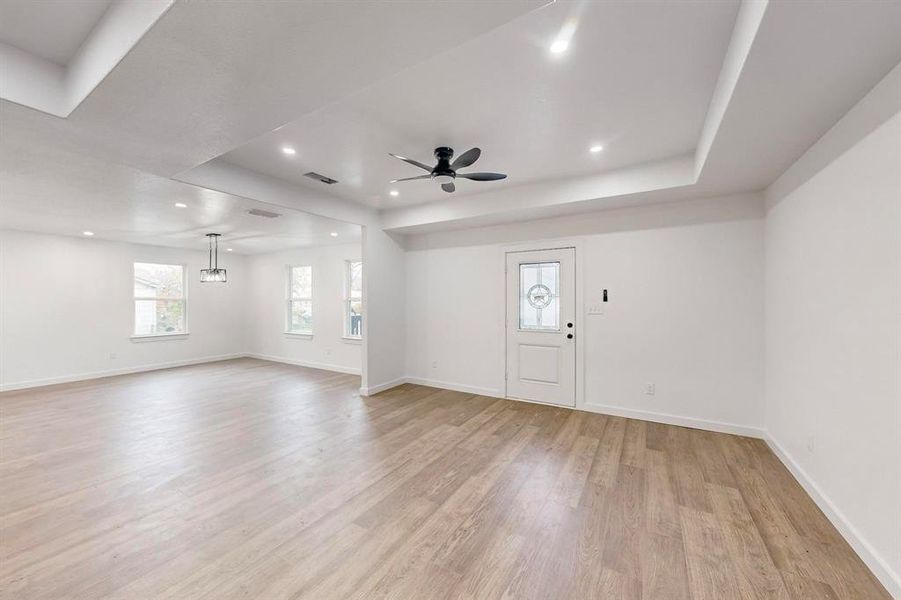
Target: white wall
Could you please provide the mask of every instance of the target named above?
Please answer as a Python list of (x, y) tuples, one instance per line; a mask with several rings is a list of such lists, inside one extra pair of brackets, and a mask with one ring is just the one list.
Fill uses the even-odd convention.
[(363, 227), (364, 289), (364, 333), (362, 394), (373, 394), (403, 382), (405, 374), (405, 334), (409, 321), (406, 310), (405, 285), (405, 251), (396, 238), (373, 225)]
[[(100, 376), (140, 369), (239, 355), (245, 351), (245, 322), (242, 317), (246, 295), (244, 259), (238, 256), (220, 256), (220, 264), (229, 269), (230, 281), (225, 284), (199, 284), (199, 270), (206, 266), (207, 252), (110, 242), (102, 240), (8, 231), (0, 231), (0, 385), (2, 389)], [(190, 334), (186, 338), (135, 342), (130, 339), (133, 329), (133, 264), (137, 262), (185, 263), (188, 268), (188, 326)]]
[[(414, 380), (503, 396), (504, 332), (504, 250), (525, 240), (565, 238), (577, 242), (577, 277), (581, 278), (586, 302), (609, 290), (605, 315), (586, 315), (584, 305), (579, 307), (579, 331), (585, 346), (584, 395), (578, 407), (654, 419), (661, 419), (723, 430), (758, 434), (763, 422), (763, 207), (760, 195), (741, 196), (617, 210), (528, 223), (413, 237), (407, 243), (407, 375)], [(656, 383), (656, 395), (644, 395), (647, 382)]]
[[(250, 256), (247, 261), (249, 273), (248, 336), (248, 352), (258, 357), (344, 372), (361, 373), (361, 341), (343, 339), (343, 301), (345, 260), (361, 259), (361, 244), (341, 244)], [(313, 337), (286, 335), (286, 271), (288, 265), (311, 265), (313, 272)]]
[[(872, 130), (860, 106), (807, 154), (821, 158), (832, 146), (847, 145), (849, 123), (866, 125), (857, 142), (783, 197), (774, 193), (786, 185), (773, 186), (766, 221), (766, 424), (771, 441), (824, 510), (895, 597), (901, 598), (901, 353), (901, 112)], [(901, 99), (901, 70), (896, 69), (894, 98)], [(807, 169), (814, 159), (800, 160), (797, 168)], [(798, 179), (792, 173), (785, 180)]]

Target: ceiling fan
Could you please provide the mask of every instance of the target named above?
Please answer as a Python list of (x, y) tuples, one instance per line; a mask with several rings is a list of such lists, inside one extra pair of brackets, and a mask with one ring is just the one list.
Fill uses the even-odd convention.
[(469, 150), (457, 157), (454, 161), (450, 162), (454, 155), (454, 149), (447, 147), (439, 147), (434, 150), (434, 155), (438, 162), (435, 167), (430, 167), (416, 160), (389, 153), (389, 155), (428, 171), (430, 174), (392, 180), (391, 183), (414, 180), (433, 179), (439, 182), (444, 191), (450, 193), (455, 191), (454, 179), (463, 178), (478, 181), (492, 181), (506, 178), (507, 174), (481, 172), (471, 173), (457, 173), (457, 169), (471, 166), (480, 156), (481, 150), (476, 147)]

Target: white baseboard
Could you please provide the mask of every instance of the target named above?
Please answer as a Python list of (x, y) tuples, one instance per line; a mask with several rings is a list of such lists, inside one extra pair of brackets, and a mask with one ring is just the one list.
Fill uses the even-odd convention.
[(901, 600), (901, 576), (893, 570), (889, 564), (866, 540), (837, 507), (784, 448), (767, 432), (764, 439), (774, 453), (792, 474), (853, 549), (881, 583), (894, 598)]
[(416, 377), (408, 377), (404, 380), (408, 383), (462, 392), (491, 397), (503, 398), (504, 394), (500, 391), (496, 389), (468, 385)]
[(598, 404), (587, 404), (575, 408), (597, 413), (628, 418), (686, 427), (722, 433), (733, 434), (762, 439), (766, 436), (762, 428), (681, 416)]
[(331, 364), (306, 361), (300, 361), (281, 357), (251, 353), (234, 353), (222, 355), (210, 356), (193, 359), (174, 361), (117, 369), (90, 372), (47, 378), (0, 384), (0, 391), (12, 391), (58, 384), (152, 371), (170, 368), (215, 362), (247, 357), (257, 359), (356, 375), (360, 375), (360, 369)]
[(383, 383), (359, 388), (361, 396), (370, 396), (403, 384), (406, 383), (406, 378), (402, 377)]
[(356, 375), (361, 375), (361, 369), (348, 366), (299, 360), (283, 357), (254, 353), (247, 353), (242, 356), (256, 359), (317, 369)]
[(0, 391), (11, 391), (79, 381), (151, 371), (214, 362), (239, 358), (247, 355), (243, 353), (221, 355), (161, 363), (157, 363), (133, 367), (91, 372), (16, 382), (0, 385)]

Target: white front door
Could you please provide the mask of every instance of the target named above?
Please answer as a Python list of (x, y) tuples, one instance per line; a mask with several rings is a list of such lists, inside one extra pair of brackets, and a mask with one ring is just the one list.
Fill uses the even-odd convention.
[(575, 337), (576, 333), (575, 310), (575, 248), (557, 249), (507, 253), (506, 274), (506, 397), (575, 407)]

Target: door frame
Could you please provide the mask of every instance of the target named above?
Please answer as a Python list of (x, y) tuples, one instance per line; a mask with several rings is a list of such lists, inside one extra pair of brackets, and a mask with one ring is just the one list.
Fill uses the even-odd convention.
[(575, 338), (575, 404), (574, 409), (582, 409), (585, 404), (585, 395), (584, 360), (585, 344), (582, 332), (587, 322), (583, 297), (583, 266), (584, 243), (581, 238), (557, 238), (548, 240), (525, 242), (503, 245), (500, 249), (504, 272), (500, 284), (502, 290), (503, 306), (501, 313), (504, 325), (499, 331), (502, 338), (500, 346), (501, 354), (498, 363), (501, 367), (498, 389), (502, 391), (502, 398), (564, 408), (571, 408), (567, 406), (509, 397), (507, 389), (507, 328), (509, 323), (507, 291), (507, 276), (506, 269), (508, 253), (554, 250), (570, 248), (574, 249), (575, 305), (576, 333)]

